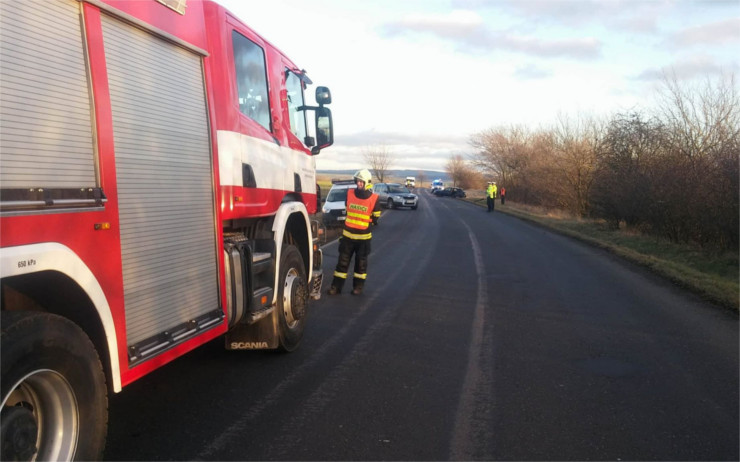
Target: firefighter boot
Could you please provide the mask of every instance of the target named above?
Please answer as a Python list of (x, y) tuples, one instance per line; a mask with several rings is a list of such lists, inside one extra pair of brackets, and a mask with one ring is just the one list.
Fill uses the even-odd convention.
[(355, 285), (351, 293), (353, 295), (361, 295), (363, 291), (363, 285)]
[(335, 277), (331, 285), (329, 290), (327, 291), (328, 295), (337, 295), (341, 293), (344, 284), (344, 280), (341, 278)]

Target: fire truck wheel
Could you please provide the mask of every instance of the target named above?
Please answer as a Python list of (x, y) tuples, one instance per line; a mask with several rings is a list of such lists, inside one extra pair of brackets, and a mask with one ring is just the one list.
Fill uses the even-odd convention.
[(285, 244), (282, 248), (280, 262), (280, 272), (278, 302), (278, 309), (280, 337), (279, 350), (289, 352), (295, 350), (302, 339), (305, 323), (306, 307), (309, 295), (306, 273), (301, 254), (295, 246)]
[(104, 447), (107, 427), (107, 391), (101, 363), (91, 341), (77, 325), (65, 318), (52, 314), (40, 312), (2, 311), (1, 353), (2, 389), (1, 460), (101, 460)]

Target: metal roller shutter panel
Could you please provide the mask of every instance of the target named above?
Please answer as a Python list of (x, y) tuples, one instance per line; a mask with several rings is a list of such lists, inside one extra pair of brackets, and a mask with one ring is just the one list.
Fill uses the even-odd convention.
[(148, 33), (110, 17), (103, 15), (103, 31), (110, 88), (116, 158), (122, 249), (124, 291), (128, 344), (133, 344), (219, 308), (218, 300), (216, 240), (210, 145), (201, 60), (199, 56)]
[(0, 0), (0, 186), (4, 188), (79, 188), (96, 186), (96, 172), (90, 97), (88, 83), (79, 3), (75, 1), (44, 1), (38, 0), (8, 1)]

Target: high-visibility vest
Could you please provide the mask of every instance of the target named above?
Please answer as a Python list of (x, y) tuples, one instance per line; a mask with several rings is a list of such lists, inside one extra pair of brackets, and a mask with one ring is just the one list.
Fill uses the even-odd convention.
[(377, 194), (371, 194), (370, 198), (364, 199), (358, 198), (355, 193), (355, 189), (350, 189), (347, 194), (346, 211), (347, 213), (345, 223), (346, 228), (363, 231), (367, 230), (372, 221), (372, 216), (378, 196)]

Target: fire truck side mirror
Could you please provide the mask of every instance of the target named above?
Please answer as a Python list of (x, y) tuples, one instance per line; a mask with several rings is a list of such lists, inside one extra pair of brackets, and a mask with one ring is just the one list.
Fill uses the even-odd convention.
[(312, 149), (312, 154), (315, 155), (319, 153), (321, 149), (325, 148), (333, 144), (333, 122), (330, 108), (319, 107), (315, 109), (316, 119), (316, 145)]
[(331, 103), (331, 93), (328, 87), (318, 86), (316, 90), (315, 98), (317, 103), (321, 106)]

